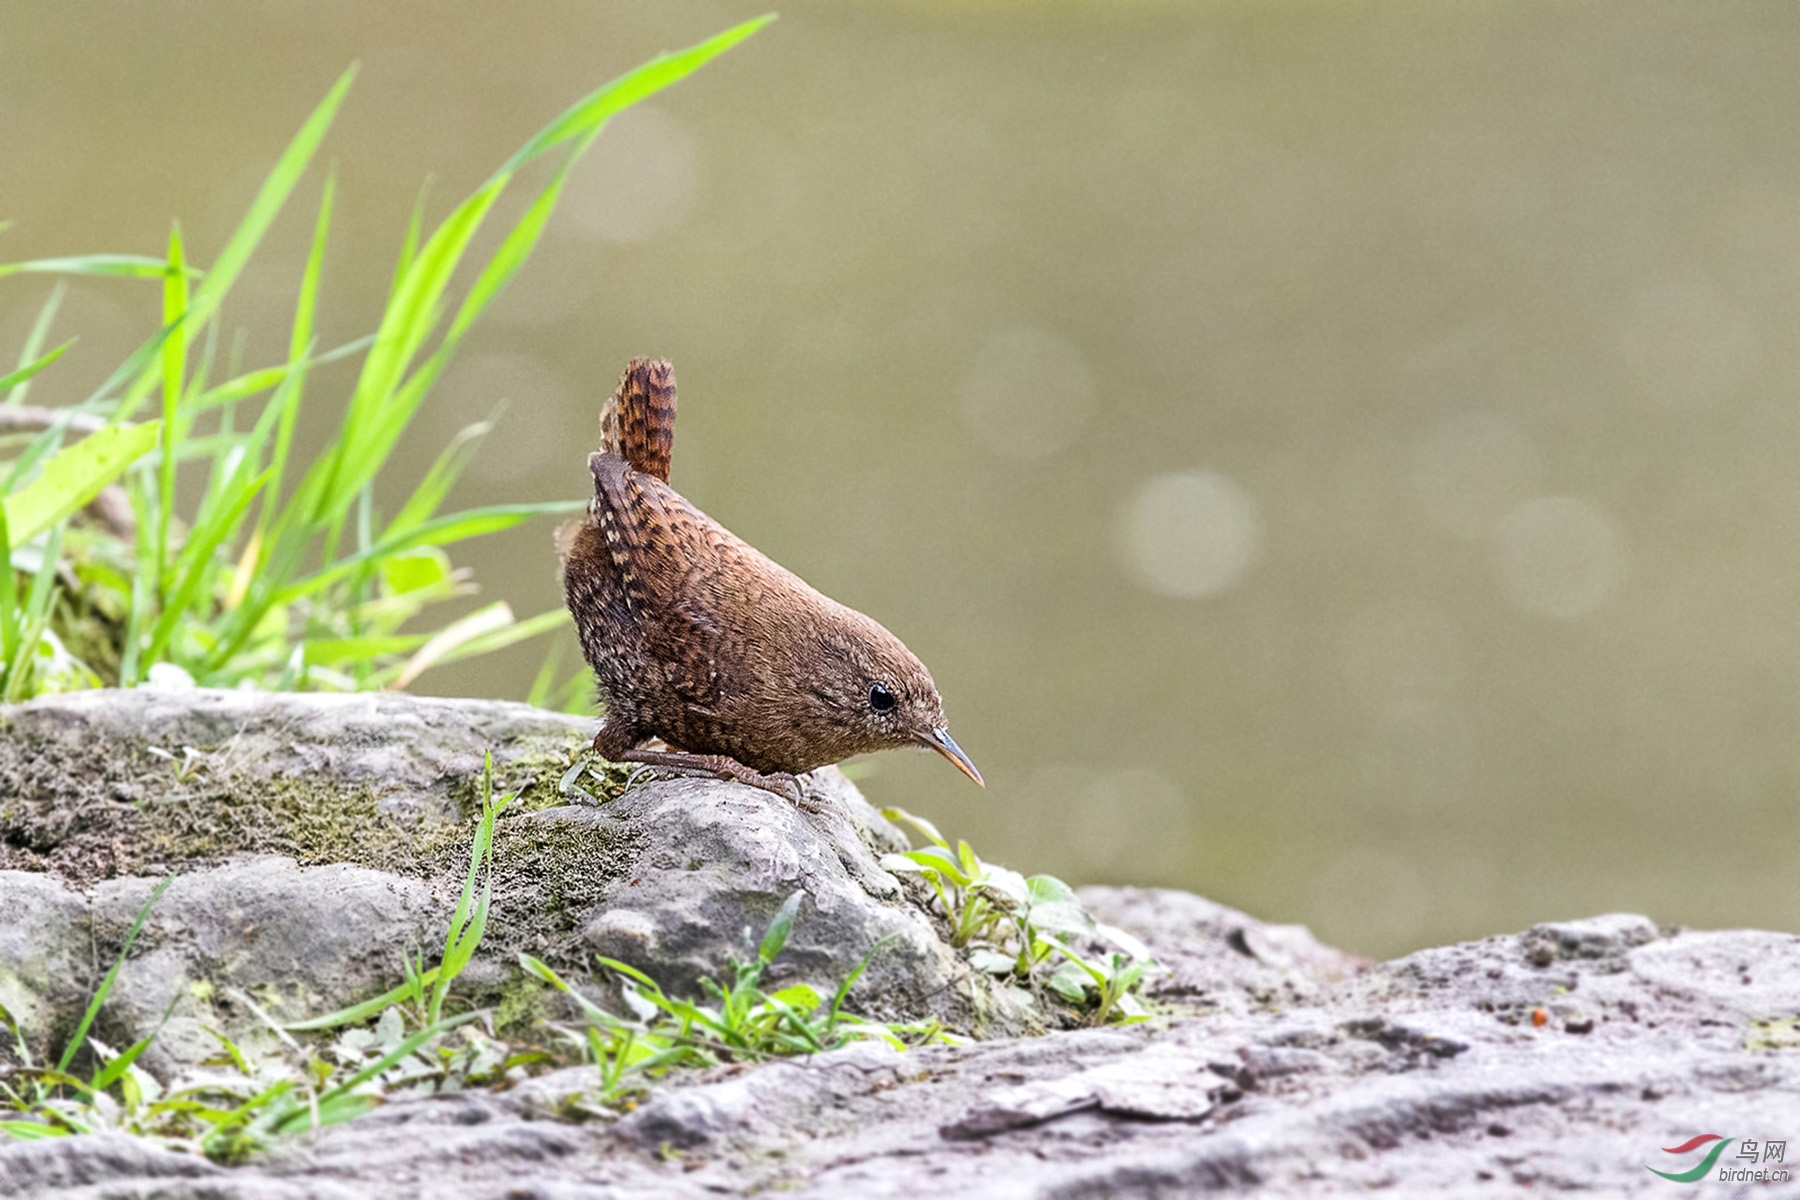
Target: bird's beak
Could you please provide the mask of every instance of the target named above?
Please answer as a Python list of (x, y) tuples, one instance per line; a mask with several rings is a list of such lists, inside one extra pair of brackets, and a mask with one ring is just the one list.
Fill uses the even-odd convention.
[(972, 762), (951, 737), (945, 728), (936, 728), (928, 734), (919, 735), (919, 741), (942, 755), (978, 785), (986, 787), (982, 777)]

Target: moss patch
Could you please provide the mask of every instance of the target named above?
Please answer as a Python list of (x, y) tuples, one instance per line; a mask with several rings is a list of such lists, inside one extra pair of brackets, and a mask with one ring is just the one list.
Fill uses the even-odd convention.
[[(637, 838), (621, 826), (530, 821), (503, 818), (497, 827), (494, 846), (494, 911), (510, 917), (489, 924), (482, 952), (509, 964), (524, 950), (560, 969), (586, 974), (588, 954), (582, 939), (584, 927), (637, 855)], [(460, 846), (460, 863), (446, 858), (439, 870), (452, 879), (467, 869), (467, 840)]]
[[(272, 776), (228, 765), (223, 754), (196, 751), (176, 760), (143, 744), (107, 747), (103, 754), (51, 738), (34, 745), (15, 728), (0, 722), (0, 868), (54, 873), (83, 886), (102, 879), (214, 864), (239, 853), (288, 855), (303, 864), (347, 863), (422, 877), (461, 877), (482, 784), (479, 771), (439, 783), (465, 820), (395, 815), (381, 810), (374, 788), (323, 775), (283, 774)], [(508, 743), (505, 763), (496, 767), (495, 792), (523, 789), (507, 817), (568, 802), (558, 786), (580, 747), (567, 737), (531, 736)], [(583, 890), (582, 872), (598, 866), (586, 850), (564, 865), (550, 846), (529, 849), (531, 837), (520, 848), (539, 887), (571, 904)], [(626, 775), (615, 767), (583, 776), (582, 786), (600, 800), (622, 791)]]

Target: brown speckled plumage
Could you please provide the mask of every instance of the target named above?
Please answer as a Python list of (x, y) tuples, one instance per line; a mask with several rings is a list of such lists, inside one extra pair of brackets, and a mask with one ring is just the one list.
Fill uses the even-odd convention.
[[(677, 391), (668, 362), (633, 360), (601, 415), (602, 447), (587, 458), (595, 489), (587, 519), (565, 529), (559, 537), (565, 592), (585, 656), (597, 675), (605, 717), (594, 748), (610, 760), (700, 769), (780, 792), (792, 792), (787, 777), (867, 751), (910, 745), (929, 745), (979, 782), (979, 775), (947, 734), (940, 700), (928, 670), (896, 637), (872, 619), (821, 594), (698, 510), (668, 484)], [(671, 748), (668, 753), (642, 748), (658, 737)]]

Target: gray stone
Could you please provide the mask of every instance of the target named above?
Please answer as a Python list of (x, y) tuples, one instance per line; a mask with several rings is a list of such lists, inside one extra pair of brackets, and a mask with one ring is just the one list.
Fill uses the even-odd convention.
[(709, 779), (647, 781), (617, 794), (623, 774), (592, 788), (605, 802), (569, 804), (556, 785), (590, 740), (593, 723), (516, 705), (379, 695), (339, 696), (137, 690), (52, 696), (7, 710), (0, 720), (0, 865), (0, 903), (0, 1002), (16, 1015), (38, 1055), (70, 1031), (161, 876), (174, 874), (104, 1005), (93, 1035), (117, 1047), (158, 1031), (142, 1065), (165, 1078), (220, 1052), (216, 1032), (253, 1045), (272, 1036), (262, 1016), (293, 1023), (377, 995), (401, 982), (408, 958), (435, 959), (466, 871), (484, 754), (493, 754), (496, 790), (524, 789), (496, 826), (493, 908), (481, 954), (457, 983), (461, 995), (494, 1004), (522, 985), (516, 955), (528, 951), (603, 1000), (613, 985), (594, 955), (623, 959), (676, 992), (696, 993), (702, 976), (723, 977), (732, 958), (750, 959), (766, 925), (793, 891), (806, 894), (787, 948), (765, 978), (770, 987), (806, 980), (827, 993), (869, 958), (852, 1000), (857, 1012), (889, 1021), (942, 1018), (979, 1031), (1041, 1029), (1050, 1017), (971, 971), (878, 857), (907, 843), (834, 768), (812, 775), (803, 809), (767, 792)]
[[(413, 1195), (601, 1200), (790, 1193), (805, 1197), (1151, 1198), (1230, 1190), (1277, 1196), (1668, 1192), (1648, 1169), (1684, 1170), (1702, 1157), (1664, 1152), (1700, 1132), (1800, 1145), (1800, 937), (1761, 931), (1671, 931), (1632, 914), (1560, 922), (1373, 965), (1190, 894), (1089, 887), (1081, 896), (1094, 915), (1147, 941), (1160, 960), (1146, 990), (1167, 1012), (1149, 1023), (895, 1051), (874, 1042), (808, 1058), (673, 1074), (614, 1119), (567, 1121), (594, 1108), (592, 1069), (567, 1067), (502, 1091), (400, 1099), (231, 1169), (115, 1136), (0, 1144), (0, 1195), (247, 1200)], [(152, 1073), (177, 1070), (210, 1044), (202, 1024), (249, 1029), (233, 993), (295, 1017), (395, 982), (399, 951), (435, 947), (466, 856), (472, 768), (484, 743), (500, 746), (504, 786), (532, 778), (518, 812), (501, 819), (492, 953), (474, 973), (477, 986), (505, 989), (511, 953), (527, 947), (576, 974), (596, 950), (648, 966), (673, 987), (721, 969), (795, 887), (809, 896), (778, 974), (822, 983), (885, 940), (855, 1001), (878, 1016), (945, 1011), (969, 1027), (1011, 1002), (1020, 1025), (1045, 1012), (972, 978), (906, 890), (877, 865), (897, 837), (838, 776), (822, 776), (805, 811), (740, 786), (693, 780), (649, 784), (595, 806), (559, 804), (553, 785), (586, 726), (512, 707), (420, 702), (424, 711), (387, 722), (412, 702), (388, 697), (368, 707), (281, 697), (279, 734), (245, 700), (207, 698), (191, 720), (158, 700), (124, 708), (144, 736), (109, 739), (100, 702), (15, 709), (0, 743), (0, 851), (15, 870), (0, 871), (0, 1001), (32, 1022), (66, 1031), (160, 873), (122, 867), (179, 868), (102, 1016), (102, 1036), (117, 1042), (169, 1014)], [(324, 857), (334, 842), (281, 807), (267, 821), (227, 820), (231, 807), (330, 778), (334, 763), (357, 772), (357, 803), (336, 808), (358, 831), (345, 862)], [(79, 821), (48, 798), (55, 778), (85, 761), (87, 775), (66, 780)], [(225, 744), (267, 746), (271, 765), (216, 759)], [(1707, 1194), (1763, 1194), (1760, 1184), (1717, 1176), (1718, 1162)], [(176, 764), (143, 748), (176, 744), (197, 750)]]

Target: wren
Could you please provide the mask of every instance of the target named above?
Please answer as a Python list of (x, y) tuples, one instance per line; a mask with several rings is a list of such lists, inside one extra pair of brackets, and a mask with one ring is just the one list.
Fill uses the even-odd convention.
[[(601, 414), (601, 448), (587, 457), (594, 490), (586, 518), (557, 532), (565, 595), (585, 658), (597, 677), (604, 717), (593, 748), (609, 761), (697, 771), (758, 787), (800, 801), (797, 775), (863, 752), (918, 745), (937, 751), (980, 785), (982, 776), (948, 733), (942, 703), (929, 672), (898, 638), (871, 618), (828, 598), (724, 528), (681, 496), (669, 484), (676, 401), (674, 373), (666, 360), (632, 360)], [(669, 749), (646, 747), (657, 739)]]

